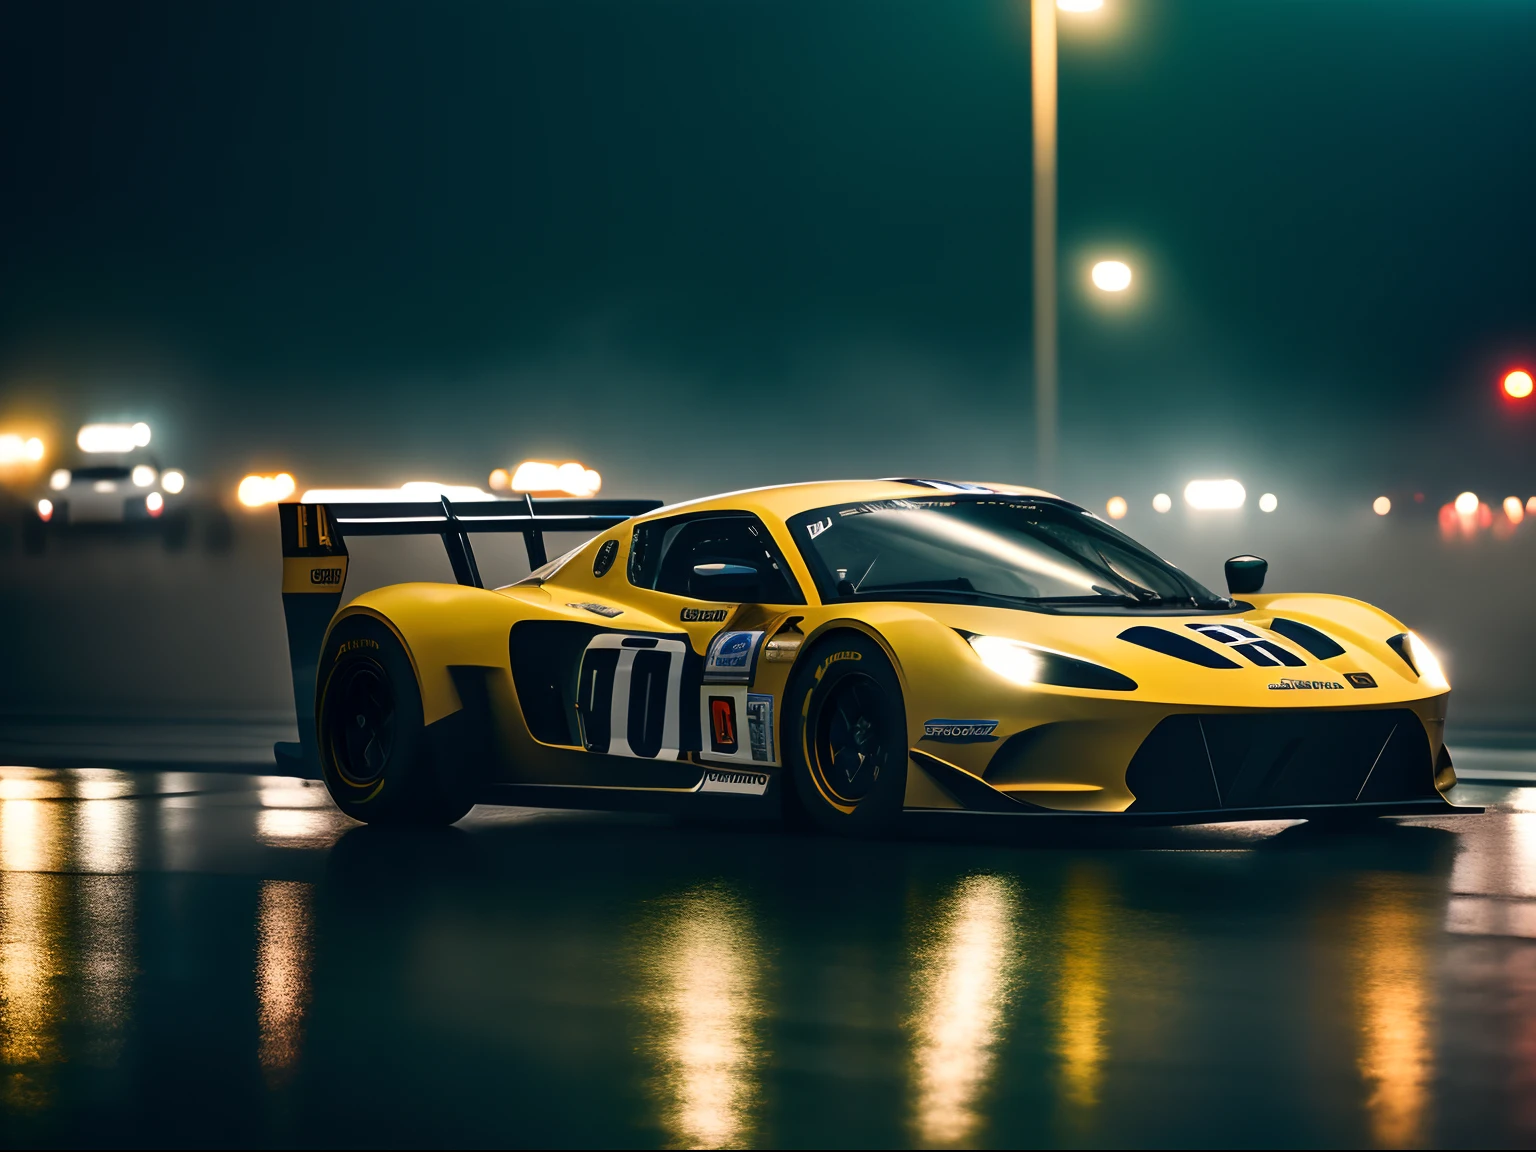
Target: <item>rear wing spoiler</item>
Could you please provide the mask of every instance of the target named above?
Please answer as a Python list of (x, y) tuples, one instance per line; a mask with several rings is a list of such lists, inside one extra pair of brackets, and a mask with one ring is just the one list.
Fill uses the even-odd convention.
[(484, 587), (469, 536), (474, 532), (517, 532), (524, 536), (530, 569), (536, 570), (549, 563), (543, 534), (550, 532), (596, 533), (662, 506), (659, 500), (570, 499), (560, 498), (451, 502), (446, 496), (437, 502), (282, 504), (278, 505), (283, 561), (282, 596), (300, 740), (298, 744), (278, 743), (274, 749), (281, 769), (318, 777), (319, 765), (314, 713), (318, 659), (329, 623), (340, 605), (348, 566), (347, 537), (433, 535), (441, 537), (458, 585)]

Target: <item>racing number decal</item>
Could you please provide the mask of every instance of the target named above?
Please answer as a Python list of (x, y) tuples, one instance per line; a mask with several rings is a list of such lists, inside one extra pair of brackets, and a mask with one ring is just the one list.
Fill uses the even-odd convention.
[(578, 709), (584, 745), (588, 751), (640, 758), (676, 759), (679, 755), (681, 679), (688, 645), (680, 640), (607, 633), (594, 636), (583, 655), (578, 686)]

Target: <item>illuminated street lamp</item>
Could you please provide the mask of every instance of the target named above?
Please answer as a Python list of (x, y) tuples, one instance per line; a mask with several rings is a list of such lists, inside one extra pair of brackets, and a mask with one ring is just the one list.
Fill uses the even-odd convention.
[(1058, 410), (1058, 319), (1056, 273), (1057, 109), (1057, 9), (1071, 13), (1087, 13), (1101, 8), (1104, 0), (1031, 0), (1031, 58), (1033, 157), (1034, 323), (1035, 385), (1038, 466), (1042, 483), (1052, 483), (1056, 462)]
[(1132, 270), (1124, 262), (1109, 260), (1094, 264), (1091, 271), (1092, 282), (1099, 290), (1110, 293), (1119, 293), (1129, 288), (1132, 282)]

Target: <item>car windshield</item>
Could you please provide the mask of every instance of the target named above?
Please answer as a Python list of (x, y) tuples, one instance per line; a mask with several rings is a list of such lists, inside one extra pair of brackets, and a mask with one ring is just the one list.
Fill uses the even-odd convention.
[(1084, 510), (1060, 501), (992, 495), (882, 501), (820, 508), (790, 518), (790, 529), (818, 583), (824, 601), (867, 599), (989, 603), (1063, 611), (1157, 608), (1231, 609), (1233, 602), (1218, 596), (1169, 563)]
[(72, 469), (71, 476), (73, 480), (90, 482), (97, 481), (117, 481), (129, 479), (132, 470), (125, 466), (88, 466)]

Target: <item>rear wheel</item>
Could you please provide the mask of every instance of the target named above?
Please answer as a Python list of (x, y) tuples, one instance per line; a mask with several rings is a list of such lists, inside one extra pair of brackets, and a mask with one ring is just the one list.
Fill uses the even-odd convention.
[(799, 811), (819, 828), (846, 833), (877, 832), (893, 827), (903, 808), (908, 752), (905, 716), (900, 681), (880, 645), (863, 633), (846, 632), (827, 637), (809, 652), (789, 685), (785, 700), (789, 731), (785, 744)]
[(430, 825), (451, 824), (464, 816), (474, 804), (474, 798), (447, 784), (433, 761), (424, 725), (420, 692), (408, 653), (390, 628), (372, 616), (348, 616), (332, 630), (321, 658), (318, 680), (317, 733), (323, 778), (335, 802), (348, 816), (370, 823)]

